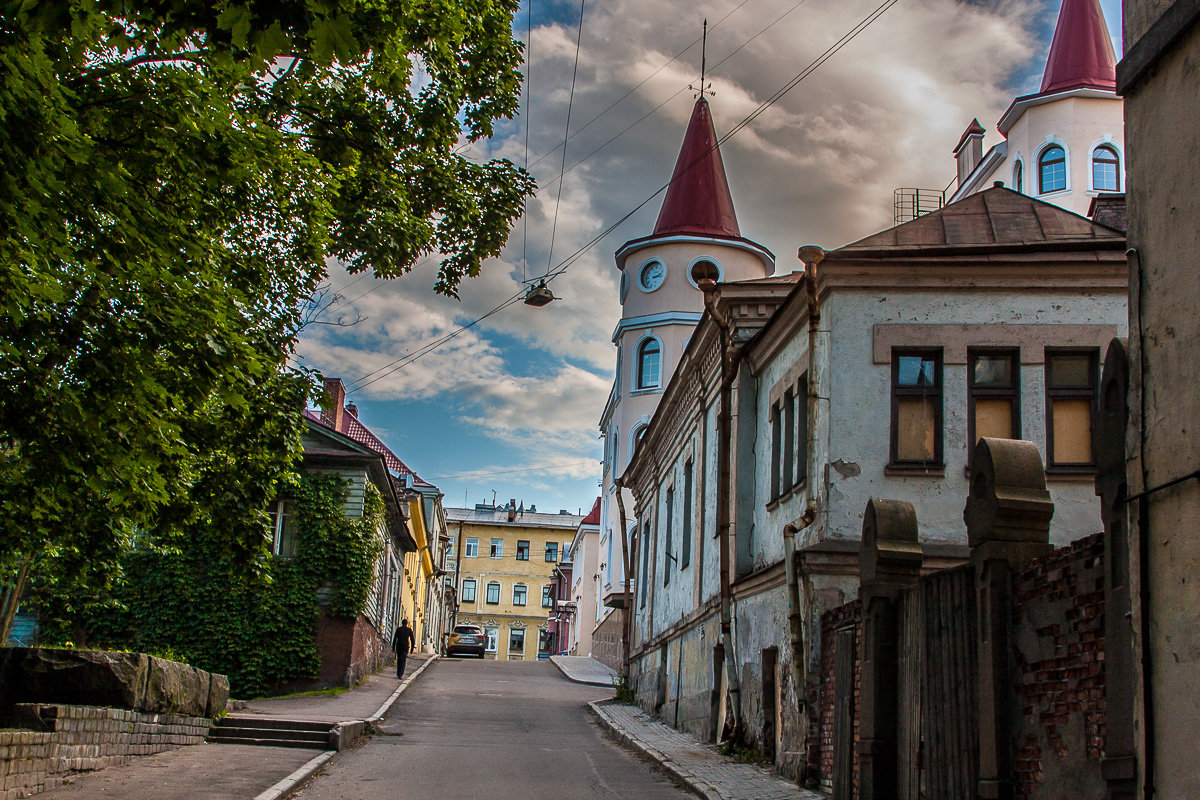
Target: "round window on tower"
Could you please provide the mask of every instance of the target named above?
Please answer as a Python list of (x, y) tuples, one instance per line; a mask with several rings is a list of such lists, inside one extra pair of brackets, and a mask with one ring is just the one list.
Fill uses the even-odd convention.
[(706, 280), (711, 280), (718, 283), (723, 280), (723, 269), (717, 262), (709, 257), (701, 257), (696, 259), (689, 265), (688, 274), (689, 282), (698, 289), (701, 281)]

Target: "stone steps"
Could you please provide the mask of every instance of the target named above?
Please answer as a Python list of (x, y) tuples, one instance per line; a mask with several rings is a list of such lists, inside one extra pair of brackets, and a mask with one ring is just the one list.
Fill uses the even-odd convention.
[(257, 718), (244, 716), (228, 716), (216, 720), (205, 741), (217, 744), (239, 744), (324, 750), (339, 749), (333, 735), (336, 724), (327, 722), (315, 722)]

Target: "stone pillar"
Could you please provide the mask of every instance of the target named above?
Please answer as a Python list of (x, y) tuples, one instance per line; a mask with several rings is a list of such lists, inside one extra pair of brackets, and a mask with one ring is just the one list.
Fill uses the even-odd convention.
[(859, 557), (863, 630), (863, 651), (860, 692), (860, 739), (858, 747), (860, 762), (860, 800), (889, 800), (898, 796), (897, 746), (899, 718), (899, 645), (898, 602), (903, 589), (916, 583), (920, 577), (922, 556), (914, 507), (908, 502), (872, 498), (866, 506)]
[(1027, 441), (981, 438), (973, 454), (969, 496), (964, 513), (975, 576), (977, 597), (978, 710), (979, 756), (978, 797), (982, 800), (1010, 800), (1013, 796), (1010, 713), (1014, 706), (1010, 672), (1009, 619), (1012, 570), (1023, 562), (1050, 552), (1049, 529), (1054, 507), (1047, 489), (1044, 468), (1036, 446)]
[(1106, 800), (1132, 800), (1136, 795), (1136, 763), (1134, 733), (1134, 685), (1130, 582), (1130, 549), (1126, 500), (1128, 493), (1125, 464), (1125, 440), (1129, 416), (1127, 396), (1129, 387), (1128, 358), (1125, 341), (1114, 338), (1107, 351), (1101, 384), (1099, 425), (1095, 428), (1095, 450), (1098, 467), (1095, 488), (1100, 497), (1104, 534), (1105, 583), (1104, 644), (1105, 704), (1106, 711), (1105, 758), (1101, 764), (1101, 773), (1107, 784)]

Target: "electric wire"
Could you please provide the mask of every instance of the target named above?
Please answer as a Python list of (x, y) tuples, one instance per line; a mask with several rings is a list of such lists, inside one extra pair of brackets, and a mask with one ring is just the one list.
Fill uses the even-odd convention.
[[(897, 3), (900, 0), (887, 0), (862, 19), (837, 41), (734, 126), (714, 143), (713, 147), (701, 154), (679, 174), (681, 178), (710, 152), (717, 149), (781, 99)], [(522, 293), (518, 292), (477, 319), (425, 346), (413, 354), (409, 354), (380, 367), (348, 385), (347, 392), (359, 390), (405, 367), (483, 320), (511, 306), (521, 298)], [(597, 244), (668, 188), (676, 178), (672, 178), (562, 261), (556, 269), (547, 272), (544, 279), (548, 282), (562, 274)]]
[(555, 242), (557, 222), (560, 208), (563, 177), (565, 172), (567, 149), (567, 142), (569, 137), (570, 121), (576, 84), (585, 4), (586, 0), (580, 0), (580, 9), (574, 62), (566, 121), (564, 128), (564, 140), (562, 148), (562, 156), (558, 186), (549, 247), (546, 270), (548, 274), (553, 263), (553, 254)]
[(596, 459), (586, 461), (557, 464), (553, 464), (517, 469), (508, 469), (492, 472), (479, 471), (450, 475), (430, 476), (427, 480), (438, 480), (486, 477), (516, 473), (561, 469), (578, 466), (596, 465)]
[[(697, 44), (701, 42), (702, 37), (698, 37), (691, 42), (616, 100), (611, 103), (581, 126), (568, 137), (568, 141), (574, 138), (638, 90), (668, 66), (676, 61)], [(743, 7), (750, 0), (743, 0), (711, 26), (710, 30), (717, 27), (734, 13)], [(559, 146), (555, 146), (537, 158), (529, 167), (536, 166), (555, 152)]]

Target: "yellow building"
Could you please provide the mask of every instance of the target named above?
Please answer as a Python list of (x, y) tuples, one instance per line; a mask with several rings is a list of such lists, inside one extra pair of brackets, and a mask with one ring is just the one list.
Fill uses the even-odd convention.
[(539, 512), (532, 506), (528, 510), (512, 501), (503, 507), (481, 504), (472, 509), (444, 508), (452, 548), (447, 558), (447, 567), (453, 571), (458, 603), (457, 623), (479, 624), (489, 636), (486, 657), (503, 660), (534, 660), (551, 654), (546, 649), (547, 620), (551, 609), (550, 588), (553, 570), (567, 558), (566, 552), (582, 517), (564, 512), (555, 514)]

